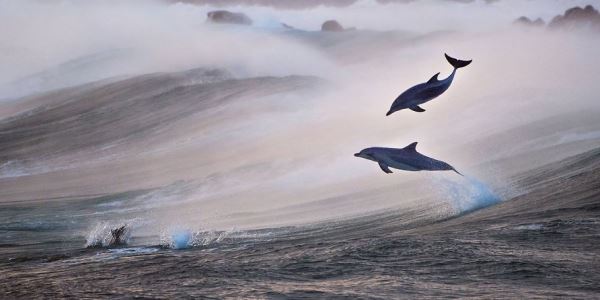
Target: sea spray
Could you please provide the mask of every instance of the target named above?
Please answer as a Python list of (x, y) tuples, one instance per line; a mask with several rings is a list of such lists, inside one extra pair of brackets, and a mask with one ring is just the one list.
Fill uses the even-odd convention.
[(105, 247), (114, 246), (114, 236), (112, 231), (119, 228), (124, 228), (122, 236), (120, 236), (118, 245), (124, 245), (128, 243), (131, 238), (131, 227), (126, 223), (118, 222), (114, 223), (106, 222), (97, 223), (89, 232), (86, 238), (86, 242), (85, 247), (88, 248)]
[(192, 239), (192, 234), (190, 231), (184, 230), (182, 231), (178, 231), (174, 232), (171, 236), (171, 248), (176, 249), (184, 249), (189, 247)]
[(483, 208), (498, 203), (501, 199), (487, 184), (473, 177), (466, 176), (458, 180), (451, 180), (444, 177), (438, 177), (434, 179), (437, 192), (439, 192), (441, 198), (449, 203), (459, 214)]
[(177, 249), (182, 249), (205, 246), (222, 241), (226, 237), (230, 235), (230, 232), (224, 231), (220, 232), (214, 231), (194, 231), (187, 229), (176, 228), (163, 231), (160, 238), (160, 245), (166, 248)]

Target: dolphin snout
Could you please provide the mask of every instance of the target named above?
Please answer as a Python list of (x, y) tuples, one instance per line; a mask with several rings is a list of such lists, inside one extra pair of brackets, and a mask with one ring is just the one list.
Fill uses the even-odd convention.
[(354, 156), (356, 157), (360, 157), (360, 153), (355, 153)]

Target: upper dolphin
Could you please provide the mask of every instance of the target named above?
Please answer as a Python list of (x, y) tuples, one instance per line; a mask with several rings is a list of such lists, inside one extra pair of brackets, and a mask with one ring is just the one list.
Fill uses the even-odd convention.
[(438, 80), (439, 72), (432, 77), (427, 82), (416, 85), (408, 89), (396, 98), (386, 116), (403, 109), (410, 109), (417, 112), (424, 112), (425, 110), (418, 105), (420, 105), (429, 101), (437, 97), (446, 91), (451, 85), (457, 69), (464, 67), (470, 64), (473, 60), (466, 61), (455, 59), (446, 54), (445, 55), (446, 59), (454, 68), (451, 74), (446, 78), (442, 80)]
[(354, 155), (354, 156), (377, 162), (382, 170), (386, 173), (392, 173), (390, 167), (402, 170), (413, 171), (421, 171), (425, 170), (430, 171), (436, 171), (451, 170), (461, 175), (456, 169), (447, 163), (428, 157), (417, 152), (416, 148), (417, 142), (415, 142), (403, 148), (393, 148), (373, 147), (364, 149)]

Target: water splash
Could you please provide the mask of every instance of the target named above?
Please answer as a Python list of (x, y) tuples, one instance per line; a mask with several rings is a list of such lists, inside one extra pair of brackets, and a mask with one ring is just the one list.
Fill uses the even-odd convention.
[(172, 234), (171, 239), (171, 248), (176, 249), (184, 249), (189, 247), (191, 243), (192, 239), (192, 234), (190, 231), (184, 230), (186, 231), (179, 231)]
[(111, 230), (124, 226), (128, 229), (124, 231), (124, 235), (121, 239), (123, 244), (127, 244), (131, 238), (131, 230), (130, 226), (125, 223), (115, 223), (103, 222), (97, 224), (91, 229), (86, 238), (85, 248), (103, 247), (107, 247), (111, 246), (111, 242), (113, 237)]
[(438, 191), (441, 197), (445, 200), (459, 213), (465, 213), (493, 205), (501, 201), (501, 198), (485, 183), (473, 177), (465, 176), (463, 180), (455, 181), (440, 177), (435, 179)]
[(164, 231), (161, 234), (160, 245), (167, 248), (176, 249), (186, 249), (188, 248), (205, 246), (222, 241), (225, 237), (229, 236), (230, 232), (224, 231), (219, 232), (215, 231), (193, 231), (186, 229), (177, 228)]

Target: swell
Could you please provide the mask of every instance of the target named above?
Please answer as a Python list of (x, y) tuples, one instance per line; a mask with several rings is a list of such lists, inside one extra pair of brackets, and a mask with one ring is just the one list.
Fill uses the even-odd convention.
[(135, 138), (142, 139), (160, 127), (164, 127), (197, 113), (225, 104), (229, 101), (246, 97), (257, 97), (305, 88), (316, 83), (316, 79), (293, 76), (285, 78), (264, 78), (232, 79), (225, 71), (200, 69), (179, 73), (146, 75), (83, 89), (76, 89), (74, 94), (68, 89), (64, 91), (44, 94), (30, 101), (39, 103), (39, 107), (4, 120), (0, 124), (0, 160), (23, 160), (41, 156), (45, 157), (99, 147), (118, 140), (122, 142)]
[[(289, 99), (292, 93), (295, 98), (324, 86), (322, 80), (314, 77), (295, 76), (277, 77), (232, 78), (228, 71), (197, 69), (178, 73), (159, 73), (123, 79), (108, 80), (46, 93), (24, 99), (30, 109), (0, 121), (0, 184), (4, 201), (35, 200), (43, 193), (45, 199), (108, 193), (97, 182), (105, 181), (117, 192), (160, 187), (193, 177), (182, 178), (180, 169), (191, 166), (190, 160), (195, 161), (196, 169), (202, 165), (219, 163), (217, 156), (226, 154), (218, 151), (217, 147), (231, 148), (236, 142), (220, 133), (240, 134), (231, 129), (243, 122), (249, 123), (250, 118), (256, 118), (256, 110), (268, 111), (288, 104), (279, 99)], [(267, 108), (251, 108), (253, 102), (268, 100)], [(249, 168), (262, 162), (258, 161), (240, 167)], [(205, 153), (204, 158), (196, 159), (196, 153)], [(209, 174), (217, 171), (203, 172)]]

